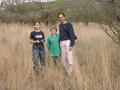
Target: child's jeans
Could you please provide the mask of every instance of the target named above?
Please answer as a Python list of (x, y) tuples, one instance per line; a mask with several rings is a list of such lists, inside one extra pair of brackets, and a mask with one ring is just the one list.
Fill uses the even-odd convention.
[(45, 50), (43, 46), (35, 45), (33, 45), (32, 50), (32, 56), (33, 66), (35, 74), (35, 76), (37, 76), (39, 72), (39, 61), (41, 65), (41, 67), (42, 76), (44, 76), (45, 72)]

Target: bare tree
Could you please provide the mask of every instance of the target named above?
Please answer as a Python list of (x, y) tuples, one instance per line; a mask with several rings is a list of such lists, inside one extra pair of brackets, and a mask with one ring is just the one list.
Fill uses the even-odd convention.
[(104, 29), (106, 33), (116, 44), (120, 45), (120, 1), (118, 0), (109, 0), (105, 2), (102, 3), (105, 5), (106, 5), (106, 13), (104, 17), (105, 24), (106, 24), (110, 27), (105, 27), (102, 25), (101, 25), (103, 29)]
[(5, 1), (1, 1), (0, 7), (5, 8), (8, 6), (7, 2)]

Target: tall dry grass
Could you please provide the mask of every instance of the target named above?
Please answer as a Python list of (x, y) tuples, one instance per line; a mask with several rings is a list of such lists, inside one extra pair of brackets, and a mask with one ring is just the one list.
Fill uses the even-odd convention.
[[(64, 72), (63, 65), (61, 64), (57, 65), (59, 66), (54, 66), (52, 63), (48, 54), (47, 47), (46, 50), (46, 77), (43, 79), (40, 74), (40, 76), (38, 80), (37, 81), (34, 77), (32, 65), (31, 54), (31, 46), (29, 43), (29, 35), (32, 30), (32, 26), (28, 25), (12, 24), (0, 24), (0, 90), (120, 90), (120, 60), (120, 47), (115, 44), (114, 43), (110, 38), (108, 38), (104, 32), (98, 24), (91, 23), (87, 26), (81, 23), (75, 23), (74, 26), (76, 34), (77, 34), (78, 40), (77, 40), (74, 52), (74, 71), (71, 76), (67, 76)], [(49, 28), (42, 25), (42, 29), (45, 33), (47, 38), (49, 30)]]

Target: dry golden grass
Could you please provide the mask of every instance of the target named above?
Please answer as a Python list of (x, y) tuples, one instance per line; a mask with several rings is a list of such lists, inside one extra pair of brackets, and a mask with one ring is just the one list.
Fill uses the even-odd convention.
[[(115, 44), (114, 43), (110, 38), (109, 39), (98, 24), (91, 23), (87, 26), (81, 23), (78, 23), (74, 24), (75, 31), (78, 37), (78, 38), (74, 52), (74, 71), (71, 77), (64, 74), (64, 72), (63, 65), (61, 64), (55, 67), (50, 60), (47, 49), (46, 47), (46, 76), (44, 79), (40, 76), (38, 80), (35, 80), (33, 72), (31, 56), (31, 46), (29, 43), (29, 35), (32, 30), (32, 26), (28, 25), (12, 24), (0, 24), (0, 90), (120, 90), (120, 60), (120, 47)], [(47, 38), (49, 30), (49, 28), (42, 25), (42, 29), (45, 33)]]

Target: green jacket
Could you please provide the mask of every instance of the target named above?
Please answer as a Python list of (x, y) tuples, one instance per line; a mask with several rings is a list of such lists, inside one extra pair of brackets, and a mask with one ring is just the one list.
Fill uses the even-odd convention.
[(51, 57), (52, 56), (60, 56), (61, 54), (60, 42), (60, 38), (58, 34), (56, 36), (52, 36), (52, 35), (49, 36), (47, 42), (47, 46)]

